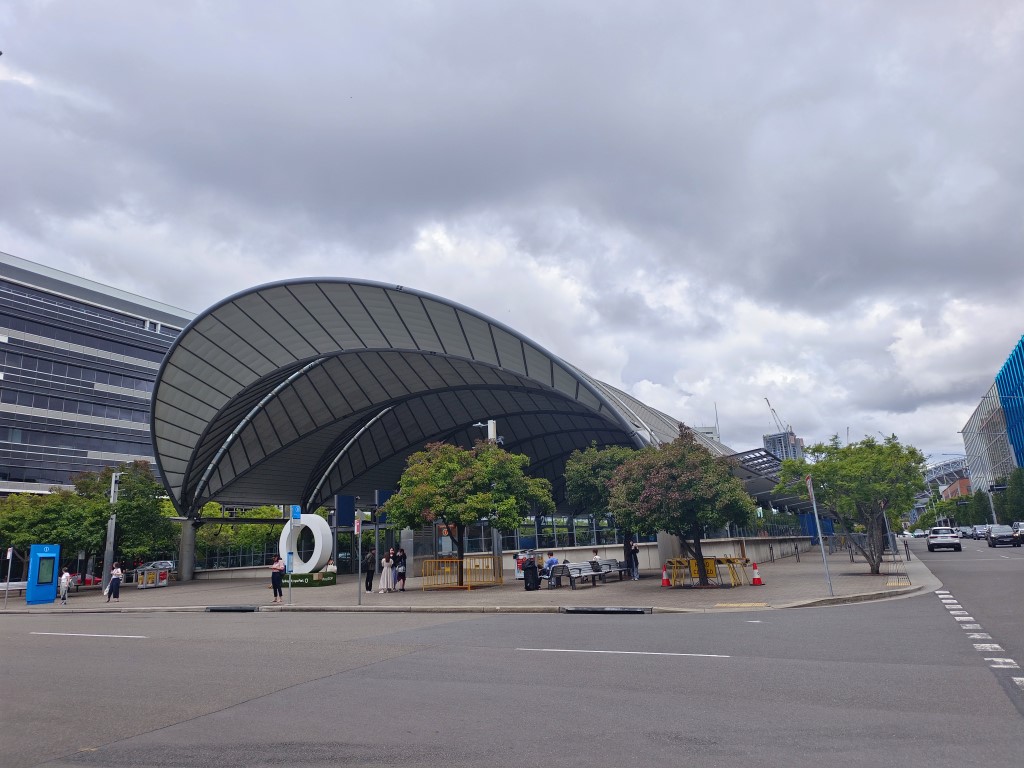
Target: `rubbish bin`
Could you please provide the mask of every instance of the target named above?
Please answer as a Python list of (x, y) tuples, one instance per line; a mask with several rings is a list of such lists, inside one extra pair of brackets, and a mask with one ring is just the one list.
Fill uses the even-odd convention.
[(531, 557), (525, 561), (522, 568), (524, 576), (524, 587), (527, 592), (540, 589), (540, 581), (539, 570), (536, 564), (536, 560)]

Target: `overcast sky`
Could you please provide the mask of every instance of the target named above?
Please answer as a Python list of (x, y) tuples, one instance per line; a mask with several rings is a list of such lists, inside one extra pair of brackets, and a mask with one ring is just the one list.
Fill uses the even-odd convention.
[(723, 441), (739, 451), (757, 446), (776, 427), (767, 403), (808, 442), (894, 434), (940, 460), (964, 451), (959, 432), (1024, 330), (1024, 4), (1018, 1), (744, 2), (424, 2), (79, 2), (7, 0), (0, 16), (0, 250), (197, 312), (239, 290), (279, 279), (312, 276), (363, 278), (408, 286), (461, 302), (511, 326), (587, 372), (694, 426), (719, 422)]

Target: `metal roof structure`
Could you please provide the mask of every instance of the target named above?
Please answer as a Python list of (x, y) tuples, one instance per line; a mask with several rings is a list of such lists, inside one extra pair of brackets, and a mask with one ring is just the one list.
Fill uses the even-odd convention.
[[(483, 435), (475, 423), (496, 419), (505, 449), (531, 457), (530, 473), (551, 480), (558, 500), (562, 492), (565, 461), (573, 451), (595, 444), (639, 447), (671, 441), (678, 435), (679, 421), (586, 374), (510, 328), (475, 311), (442, 298), (395, 285), (336, 278), (308, 278), (265, 285), (236, 294), (195, 317), (169, 350), (154, 385), (151, 428), (157, 463), (173, 501), (183, 515), (196, 518), (205, 502), (296, 504), (313, 510), (340, 493), (371, 498), (374, 490), (395, 488), (408, 456), (434, 440), (470, 446)], [(702, 434), (694, 437), (717, 456), (732, 455), (732, 450)]]

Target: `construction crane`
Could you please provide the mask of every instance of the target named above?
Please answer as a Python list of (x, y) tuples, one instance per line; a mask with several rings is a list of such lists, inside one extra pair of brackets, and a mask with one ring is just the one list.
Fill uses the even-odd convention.
[(765, 397), (766, 402), (769, 408), (779, 433), (786, 433), (792, 430), (789, 426), (784, 426), (775, 410), (771, 405), (770, 401)]

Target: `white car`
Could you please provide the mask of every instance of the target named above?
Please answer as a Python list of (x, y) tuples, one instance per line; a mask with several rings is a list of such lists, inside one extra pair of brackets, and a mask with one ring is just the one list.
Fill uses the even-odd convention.
[(941, 548), (951, 548), (957, 551), (961, 551), (962, 547), (959, 536), (955, 530), (949, 527), (932, 527), (927, 534), (927, 546), (929, 553)]

